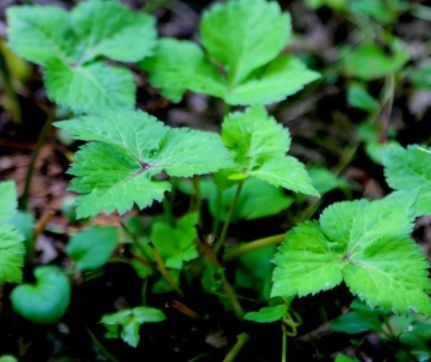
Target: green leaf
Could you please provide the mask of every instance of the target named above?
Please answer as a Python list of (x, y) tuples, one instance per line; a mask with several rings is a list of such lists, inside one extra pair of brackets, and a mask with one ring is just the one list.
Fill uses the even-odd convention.
[(21, 269), (24, 263), (25, 246), (23, 242), (24, 238), (16, 229), (13, 221), (17, 214), (17, 197), (15, 184), (9, 180), (4, 182), (0, 182), (0, 284), (7, 282), (20, 282), (22, 278), (22, 273)]
[(20, 6), (18, 7), (8, 7), (7, 12), (9, 47), (18, 55), (30, 61), (43, 66), (53, 59), (60, 59), (65, 62), (69, 63), (76, 59), (77, 53), (76, 47), (77, 41), (76, 36), (70, 31), (70, 16), (66, 11), (58, 7), (42, 6)]
[(152, 227), (151, 234), (151, 239), (158, 251), (161, 255), (167, 267), (181, 270), (185, 262), (195, 259), (199, 255), (196, 247), (195, 238), (197, 237), (195, 227), (198, 223), (198, 213), (191, 213), (178, 220), (174, 226), (169, 225), (169, 223), (164, 221), (155, 222)]
[(156, 34), (154, 20), (151, 16), (142, 12), (134, 11), (123, 6), (118, 1), (94, 0), (82, 2), (74, 8), (71, 18), (72, 26), (81, 42), (85, 48), (85, 52), (81, 56), (80, 62), (91, 60), (99, 56), (103, 56), (117, 61), (126, 62), (136, 62), (152, 54), (156, 41)]
[(429, 297), (426, 292), (430, 290), (431, 284), (428, 278), (428, 270), (429, 266), (422, 251), (409, 238), (403, 237), (396, 238), (390, 237), (383, 237), (364, 249), (354, 253), (350, 258), (350, 263), (343, 269), (344, 279), (347, 285), (352, 292), (371, 306), (379, 306), (387, 310), (391, 310), (397, 313), (416, 312), (431, 315), (431, 305)]
[(122, 111), (120, 112), (103, 112), (99, 114), (56, 123), (57, 126), (68, 131), (76, 138), (90, 142), (79, 150), (75, 156), (75, 162), (69, 171), (74, 177), (70, 189), (81, 194), (77, 200), (77, 213), (80, 218), (95, 215), (103, 211), (109, 213), (115, 210), (122, 214), (130, 210), (135, 203), (142, 209), (152, 204), (153, 200), (162, 201), (165, 192), (172, 188), (168, 181), (159, 181), (156, 177), (164, 172), (173, 177), (187, 177), (214, 172), (222, 168), (232, 166), (232, 161), (219, 136), (214, 133), (185, 129), (175, 129), (165, 126), (153, 117), (138, 111)]
[(394, 146), (386, 148), (382, 153), (382, 161), (385, 168), (385, 177), (390, 187), (396, 190), (403, 190), (417, 193), (416, 215), (419, 216), (427, 214), (431, 214), (431, 153), (429, 149), (416, 145), (409, 145), (406, 149), (399, 146)]
[(97, 269), (104, 265), (107, 262), (117, 246), (118, 236), (117, 228), (111, 227), (93, 226), (84, 231), (76, 233), (70, 240), (67, 246), (66, 251), (70, 258), (76, 263), (76, 267), (81, 270), (92, 270)]
[(431, 90), (431, 65), (427, 64), (425, 64), (411, 70), (409, 76), (411, 81), (414, 85), (416, 87), (419, 89), (427, 90)]
[(348, 356), (343, 354), (338, 354), (335, 359), (335, 362), (359, 362), (359, 360), (357, 358)]
[(275, 258), (276, 267), (274, 271), (272, 296), (302, 296), (332, 288), (344, 280), (351, 292), (372, 307), (378, 306), (399, 313), (414, 311), (431, 316), (431, 304), (427, 293), (431, 287), (428, 277), (428, 264), (419, 248), (408, 236), (412, 230), (412, 224), (414, 217), (412, 206), (414, 201), (409, 193), (397, 192), (381, 200), (370, 202), (364, 200), (351, 202), (336, 203), (325, 210), (321, 216), (319, 224), (307, 222), (297, 227), (288, 233)]
[(6, 282), (15, 283), (21, 282), (22, 278), (22, 268), (24, 261), (25, 248), (23, 243), (24, 239), (21, 234), (18, 233), (14, 227), (6, 224), (0, 224), (0, 284)]
[(135, 307), (137, 308), (123, 310), (112, 314), (104, 315), (101, 321), (107, 330), (105, 337), (108, 338), (121, 338), (126, 343), (133, 347), (137, 347), (139, 343), (140, 337), (139, 333), (141, 325), (147, 323), (155, 323), (163, 321), (167, 318), (166, 317), (162, 310), (149, 307)]
[(291, 29), (290, 16), (286, 13), (282, 13), (277, 2), (262, 0), (231, 0), (223, 3), (215, 5), (203, 15), (200, 30), (204, 51), (196, 44), (189, 41), (180, 41), (173, 39), (162, 39), (157, 46), (154, 56), (141, 62), (141, 68), (150, 73), (149, 80), (156, 87), (160, 88), (163, 95), (175, 102), (179, 101), (186, 91), (206, 94), (223, 99), (227, 104), (238, 105), (267, 104), (279, 101), (299, 91), (307, 84), (319, 77), (316, 72), (308, 70), (302, 62), (291, 56), (279, 56), (289, 37)]
[(44, 67), (44, 75), (48, 96), (56, 103), (77, 113), (84, 112), (93, 112), (100, 109), (134, 108), (136, 90), (132, 73), (125, 68), (109, 66), (103, 58), (125, 62), (136, 62), (152, 54), (156, 39), (155, 23), (152, 17), (141, 12), (136, 12), (123, 6), (117, 1), (90, 0), (81, 3), (70, 13), (57, 7), (45, 6), (28, 6), (12, 7), (7, 10), (9, 41), (9, 45), (14, 52), (23, 57)]
[(336, 176), (329, 170), (324, 167), (318, 166), (313, 166), (311, 167), (307, 167), (307, 171), (309, 175), (312, 180), (313, 185), (319, 193), (321, 195), (325, 194), (332, 191), (336, 189), (343, 189), (341, 190), (349, 189), (349, 183), (345, 179)]
[(282, 305), (270, 306), (261, 308), (259, 311), (246, 313), (244, 317), (245, 320), (252, 321), (258, 323), (271, 323), (282, 319), (286, 313), (288, 308), (286, 304), (280, 304)]
[(368, 93), (364, 86), (354, 83), (348, 86), (347, 93), (347, 100), (350, 105), (370, 113), (374, 112), (378, 109), (379, 105), (378, 101)]
[(140, 64), (141, 69), (150, 73), (149, 78), (151, 84), (161, 89), (164, 96), (175, 102), (180, 101), (184, 93), (188, 90), (199, 93), (208, 94), (217, 97), (223, 98), (226, 86), (225, 81), (215, 66), (208, 61), (199, 46), (189, 41), (181, 41), (174, 39), (165, 38), (160, 40), (156, 47), (154, 56), (143, 61)]
[(298, 192), (314, 195), (318, 195), (303, 165), (295, 158), (285, 155), (290, 147), (290, 133), (268, 115), (263, 107), (254, 106), (243, 112), (236, 112), (228, 115), (225, 119), (222, 126), (222, 138), (227, 148), (231, 150), (234, 159), (237, 164), (235, 171), (254, 177), (278, 187), (279, 186)]
[(330, 289), (341, 283), (342, 279), (342, 270), (343, 266), (340, 259), (341, 257), (334, 249), (317, 223), (311, 222), (306, 222), (296, 227), (286, 235), (285, 240), (279, 249), (274, 260), (276, 267), (273, 274), (273, 281), (272, 296), (291, 296), (295, 295), (302, 296), (317, 293), (318, 291)]
[(354, 49), (347, 49), (342, 59), (343, 71), (348, 75), (357, 77), (366, 80), (370, 80), (383, 77), (389, 74), (399, 71), (409, 59), (409, 53), (403, 48), (399, 47), (393, 56), (386, 55), (382, 49), (376, 45), (371, 43), (363, 44)]
[(371, 309), (366, 305), (356, 300), (352, 302), (350, 311), (342, 315), (330, 323), (330, 330), (337, 332), (351, 334), (355, 334), (372, 331), (373, 332), (380, 332), (383, 326), (382, 321), (383, 313), (375, 309)]
[(10, 355), (3, 355), (1, 356), (0, 357), (0, 362), (18, 362), (18, 361), (14, 356)]
[(245, 79), (255, 69), (267, 63), (277, 56), (283, 48), (291, 33), (291, 22), (289, 14), (282, 14), (279, 5), (275, 2), (268, 2), (264, 0), (232, 0), (224, 4), (216, 4), (211, 9), (204, 13), (201, 25), (201, 36), (203, 45), (210, 56), (226, 66), (230, 83), (235, 84)]
[(125, 68), (109, 66), (99, 62), (71, 67), (65, 63), (59, 60), (52, 60), (47, 63), (44, 75), (48, 96), (55, 102), (78, 113), (81, 112), (95, 112), (101, 109), (133, 108), (135, 101), (135, 86), (133, 76), (131, 72)]
[(17, 199), (16, 188), (14, 182), (10, 181), (0, 182), (0, 223), (5, 223), (10, 221), (17, 211)]
[(254, 73), (240, 84), (227, 91), (225, 98), (226, 102), (233, 105), (266, 104), (274, 103), (282, 100), (291, 95), (296, 93), (304, 88), (304, 86), (320, 78), (319, 73), (308, 69), (301, 61), (291, 56), (280, 56), (264, 67)]
[(35, 323), (44, 324), (52, 324), (58, 322), (65, 313), (70, 302), (71, 292), (71, 288), (67, 277), (62, 270), (54, 266), (43, 266), (35, 269), (35, 275), (36, 283), (20, 285), (14, 289), (11, 295), (11, 300), (14, 310), (23, 317)]

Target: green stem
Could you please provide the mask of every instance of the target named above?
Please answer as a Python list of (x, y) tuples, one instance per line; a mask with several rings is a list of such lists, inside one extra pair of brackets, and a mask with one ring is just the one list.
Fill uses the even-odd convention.
[(243, 181), (239, 182), (237, 188), (235, 195), (229, 208), (228, 213), (219, 238), (216, 242), (215, 246), (215, 250), (218, 251), (223, 244), (224, 244), (231, 221), (235, 207), (238, 201), (243, 185)]
[(29, 166), (28, 165), (25, 181), (23, 194), (21, 200), (20, 206), (22, 210), (26, 210), (28, 206), (28, 199), (31, 187), (33, 177), (36, 163), (42, 147), (50, 131), (53, 119), (52, 115), (48, 115), (48, 117), (40, 133), (35, 146), (33, 150)]
[(234, 362), (236, 358), (242, 349), (248, 341), (249, 341), (250, 337), (247, 333), (243, 332), (237, 336), (237, 340), (235, 344), (226, 356), (223, 361), (224, 362)]
[(282, 323), (281, 327), (282, 331), (282, 345), (281, 358), (281, 362), (287, 362), (287, 331), (286, 326)]
[(281, 233), (283, 234), (279, 234), (259, 239), (250, 242), (233, 249), (225, 254), (223, 258), (223, 262), (229, 262), (236, 259), (241, 256), (248, 253), (267, 247), (278, 244), (284, 240), (285, 233)]

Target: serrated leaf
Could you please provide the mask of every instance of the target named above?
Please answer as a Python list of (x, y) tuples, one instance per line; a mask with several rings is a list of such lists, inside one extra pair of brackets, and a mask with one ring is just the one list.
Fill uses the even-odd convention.
[(307, 222), (296, 227), (286, 235), (285, 240), (279, 249), (274, 260), (276, 267), (273, 274), (273, 281), (272, 296), (290, 296), (294, 295), (303, 296), (323, 290), (331, 289), (342, 282), (342, 268), (341, 257), (336, 251), (332, 249), (329, 241), (317, 223), (311, 222)]
[(47, 63), (44, 73), (44, 77), (48, 95), (53, 101), (63, 106), (76, 112), (95, 112), (101, 109), (107, 109), (124, 108), (129, 109), (133, 108), (135, 101), (135, 86), (133, 76), (131, 72), (125, 68), (108, 66), (103, 63), (94, 63), (86, 65), (70, 66), (59, 60), (52, 60)]
[(173, 129), (163, 125), (153, 117), (138, 111), (108, 112), (56, 123), (58, 127), (69, 131), (74, 137), (92, 142), (82, 147), (75, 156), (75, 162), (69, 172), (76, 177), (69, 186), (72, 190), (82, 194), (77, 199), (77, 211), (79, 218), (95, 215), (103, 211), (109, 213), (116, 210), (121, 214), (131, 209), (135, 202), (141, 209), (152, 204), (154, 200), (161, 201), (165, 192), (170, 190), (171, 186), (169, 182), (156, 180), (156, 176), (164, 172), (173, 177), (185, 177), (213, 172), (221, 168), (231, 166), (231, 159), (219, 136), (213, 133), (186, 129)]
[(62, 270), (55, 266), (43, 266), (35, 269), (35, 273), (36, 284), (24, 284), (19, 286), (14, 289), (11, 295), (11, 300), (14, 310), (23, 317), (35, 323), (44, 324), (52, 324), (57, 322), (65, 313), (70, 302), (71, 294), (71, 289), (69, 281), (67, 277)]
[(7, 282), (14, 283), (22, 281), (22, 271), (21, 269), (24, 263), (25, 248), (23, 242), (24, 238), (18, 233), (14, 227), (6, 224), (0, 224), (0, 284)]
[(167, 267), (180, 270), (185, 262), (195, 259), (199, 255), (196, 247), (195, 238), (197, 237), (196, 232), (195, 225), (198, 224), (198, 213), (191, 213), (179, 219), (173, 227), (168, 222), (162, 221), (157, 222), (152, 226), (151, 235), (151, 239), (164, 260)]
[(350, 263), (343, 269), (344, 280), (351, 291), (361, 299), (366, 301), (371, 306), (379, 306), (387, 310), (391, 310), (397, 313), (404, 313), (412, 311), (431, 316), (431, 306), (430, 299), (426, 292), (430, 290), (431, 284), (428, 278), (428, 270), (429, 266), (422, 251), (408, 238), (383, 237), (364, 249), (353, 254), (350, 259)]
[(155, 323), (160, 322), (166, 319), (166, 317), (162, 310), (149, 307), (138, 307), (130, 309), (122, 310), (115, 313), (104, 315), (101, 322), (107, 330), (105, 337), (108, 338), (121, 338), (126, 343), (133, 347), (137, 347), (140, 340), (140, 328), (142, 324), (149, 323)]
[(391, 146), (382, 151), (382, 159), (386, 180), (391, 188), (398, 190), (405, 190), (414, 193), (418, 193), (416, 206), (417, 210), (417, 216), (431, 214), (431, 152), (426, 148), (415, 145), (411, 145), (405, 149), (400, 146)]
[(379, 201), (369, 202), (365, 201), (343, 202), (332, 205), (323, 212), (319, 224), (306, 222), (288, 233), (275, 258), (276, 266), (273, 277), (274, 284), (272, 292), (272, 296), (302, 296), (331, 288), (344, 280), (352, 292), (373, 307), (377, 306), (399, 313), (406, 313), (412, 310), (427, 315), (431, 315), (431, 303), (426, 293), (430, 290), (431, 284), (428, 278), (428, 266), (423, 254), (418, 247), (408, 236), (412, 229), (413, 214), (412, 207), (414, 200), (408, 193), (397, 192)]
[(142, 12), (135, 12), (123, 6), (117, 1), (93, 0), (82, 2), (73, 9), (71, 20), (72, 26), (78, 37), (85, 48), (85, 52), (81, 55), (80, 62), (91, 60), (99, 56), (103, 56), (117, 61), (126, 62), (136, 62), (151, 54), (156, 41), (156, 34), (154, 20), (151, 16)]
[(7, 13), (8, 20), (9, 46), (19, 55), (46, 68), (44, 74), (48, 94), (51, 99), (60, 105), (75, 112), (90, 112), (101, 109), (126, 108), (133, 108), (135, 101), (135, 86), (132, 73), (125, 68), (108, 66), (103, 58), (126, 62), (136, 62), (152, 54), (155, 44), (156, 36), (154, 20), (147, 14), (135, 12), (116, 1), (91, 0), (78, 4), (70, 14), (58, 7), (44, 6), (29, 6), (11, 7)]
[(222, 98), (224, 94), (226, 86), (225, 81), (215, 66), (208, 61), (199, 46), (189, 41), (181, 41), (174, 39), (165, 38), (160, 40), (156, 47), (154, 56), (140, 63), (140, 68), (150, 73), (149, 78), (150, 82), (156, 87), (160, 88), (164, 96), (175, 102), (179, 101), (187, 90), (199, 93), (203, 93)]
[(325, 167), (319, 166), (312, 166), (307, 168), (307, 172), (312, 180), (313, 185), (319, 193), (321, 195), (325, 194), (333, 190), (338, 189), (343, 189), (341, 190), (349, 189), (349, 184), (346, 179), (337, 176)]
[(299, 91), (307, 84), (319, 77), (317, 73), (307, 69), (302, 62), (291, 56), (279, 56), (290, 34), (291, 29), (290, 16), (286, 13), (282, 13), (278, 4), (274, 1), (258, 0), (231, 0), (214, 6), (204, 14), (201, 24), (201, 40), (205, 52), (195, 43), (170, 39), (163, 39), (159, 42), (154, 56), (141, 63), (142, 69), (150, 73), (149, 80), (155, 86), (161, 89), (162, 94), (175, 102), (179, 101), (186, 91), (202, 93), (221, 98), (228, 104), (237, 105), (267, 104), (282, 100), (288, 96)]
[(249, 312), (245, 314), (244, 319), (250, 321), (258, 323), (271, 323), (279, 320), (283, 318), (288, 310), (287, 305), (284, 304), (280, 305), (264, 307), (257, 311), (253, 312)]
[(104, 265), (107, 262), (117, 246), (118, 236), (117, 229), (113, 227), (93, 226), (81, 232), (76, 233), (70, 240), (67, 246), (66, 251), (69, 256), (75, 263), (77, 268), (81, 270), (92, 270), (97, 269)]
[(17, 200), (16, 189), (15, 184), (11, 181), (0, 182), (0, 223), (5, 223), (10, 221), (15, 214), (17, 210)]
[(9, 47), (17, 54), (28, 60), (40, 65), (46, 65), (48, 61), (55, 59), (59, 59), (65, 62), (71, 62), (76, 59), (77, 53), (76, 49), (77, 39), (70, 30), (70, 16), (66, 11), (58, 7), (40, 6), (20, 6), (7, 8)]
[(266, 104), (274, 103), (282, 100), (291, 95), (296, 93), (304, 88), (304, 86), (320, 78), (319, 73), (308, 69), (301, 61), (291, 56), (280, 56), (264, 67), (260, 70), (256, 71), (251, 77), (245, 80), (240, 84), (228, 91), (225, 97), (226, 102), (233, 105)]
[(290, 147), (290, 133), (268, 115), (263, 107), (256, 106), (248, 109), (244, 112), (236, 112), (227, 116), (222, 124), (222, 137), (226, 146), (230, 149), (237, 164), (236, 169), (230, 173), (240, 172), (254, 177), (278, 187), (279, 186), (298, 192), (314, 195), (318, 195), (303, 165), (295, 158), (285, 155)]
[(264, 0), (232, 0), (224, 4), (216, 4), (211, 9), (204, 13), (201, 24), (201, 34), (203, 46), (211, 56), (219, 62), (226, 65), (230, 84), (235, 84), (243, 80), (255, 69), (267, 63), (278, 55), (283, 48), (290, 35), (291, 27), (290, 15), (282, 13), (279, 5), (275, 2), (268, 2)]

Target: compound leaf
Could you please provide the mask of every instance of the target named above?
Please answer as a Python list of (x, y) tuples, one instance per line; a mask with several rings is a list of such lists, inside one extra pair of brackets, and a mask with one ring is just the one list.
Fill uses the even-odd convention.
[(332, 287), (344, 280), (352, 292), (372, 307), (377, 306), (398, 313), (406, 313), (412, 310), (427, 315), (431, 314), (431, 303), (426, 293), (431, 287), (427, 271), (428, 265), (423, 254), (418, 247), (408, 236), (412, 229), (413, 214), (412, 209), (413, 201), (409, 193), (397, 192), (381, 200), (370, 202), (364, 200), (338, 203), (331, 206), (323, 212), (319, 223), (304, 223), (288, 233), (275, 258), (276, 267), (273, 276), (274, 283), (272, 292), (274, 296), (284, 295), (289, 296), (297, 295), (302, 296)]
[(139, 331), (142, 324), (160, 322), (166, 319), (166, 317), (162, 310), (149, 307), (135, 307), (137, 308), (122, 310), (115, 313), (104, 315), (101, 322), (107, 330), (105, 337), (108, 338), (121, 338), (126, 343), (133, 347), (137, 347), (139, 343), (140, 337)]
[(189, 261), (198, 257), (198, 253), (195, 242), (196, 234), (195, 226), (198, 222), (198, 213), (192, 213), (183, 217), (173, 226), (169, 225), (169, 223), (164, 221), (157, 222), (152, 226), (151, 235), (151, 239), (152, 241), (163, 258), (167, 267), (175, 269), (182, 269), (183, 263)]
[(274, 118), (268, 116), (265, 109), (259, 106), (254, 106), (243, 112), (238, 112), (228, 115), (225, 119), (222, 126), (222, 137), (225, 144), (231, 151), (237, 164), (236, 169), (237, 173), (255, 177), (278, 187), (280, 186), (296, 192), (302, 192), (306, 194), (318, 195), (312, 184), (303, 164), (293, 157), (285, 156), (290, 146), (291, 141), (289, 132), (276, 122)]
[[(81, 194), (77, 201), (77, 212), (79, 217), (92, 216), (104, 211), (109, 213), (117, 209), (120, 214), (129, 211), (135, 202), (141, 209), (150, 205), (154, 200), (161, 201), (165, 192), (170, 190), (171, 186), (168, 181), (160, 181), (154, 178), (164, 172), (173, 177), (185, 177), (213, 172), (232, 165), (232, 161), (219, 136), (213, 133), (186, 129), (171, 129), (147, 114), (138, 111), (130, 112), (109, 112), (56, 123), (56, 125), (71, 132), (74, 137), (91, 142), (80, 149), (75, 156), (75, 162), (69, 172), (76, 177), (71, 184), (71, 189)], [(119, 126), (122, 131), (117, 132)]]
[(232, 86), (243, 80), (254, 70), (275, 58), (283, 48), (290, 35), (291, 27), (290, 15), (282, 13), (279, 5), (275, 2), (268, 2), (264, 0), (232, 0), (224, 4), (216, 4), (204, 14), (201, 24), (201, 34), (203, 46), (210, 56), (226, 66), (229, 82)]

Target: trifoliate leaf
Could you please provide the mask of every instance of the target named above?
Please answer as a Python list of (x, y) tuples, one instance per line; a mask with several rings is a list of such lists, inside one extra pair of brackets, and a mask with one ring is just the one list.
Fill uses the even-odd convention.
[(109, 66), (101, 62), (88, 64), (89, 65), (70, 66), (59, 60), (52, 60), (47, 63), (44, 75), (48, 96), (55, 102), (63, 106), (76, 112), (95, 112), (101, 109), (126, 108), (133, 108), (135, 101), (135, 86), (133, 76), (131, 72), (125, 68)]
[(169, 182), (156, 180), (156, 176), (164, 172), (173, 177), (186, 177), (214, 172), (232, 165), (232, 161), (219, 136), (214, 133), (185, 129), (176, 129), (165, 126), (153, 117), (138, 111), (122, 111), (120, 112), (106, 112), (96, 115), (83, 117), (68, 121), (58, 122), (57, 126), (68, 131), (76, 138), (92, 142), (82, 147), (75, 155), (75, 162), (69, 172), (76, 178), (72, 181), (70, 189), (81, 194), (77, 200), (77, 209), (78, 217), (92, 216), (104, 211), (109, 213), (115, 210), (122, 214), (131, 209), (136, 203), (141, 209), (151, 205), (154, 200), (161, 201), (165, 192), (170, 190), (171, 186)]
[(125, 62), (136, 62), (151, 54), (155, 44), (156, 38), (154, 19), (150, 16), (142, 12), (133, 11), (123, 6), (118, 1), (94, 0), (82, 2), (73, 10), (71, 18), (72, 26), (84, 48), (85, 52), (81, 56), (80, 63), (102, 56), (118, 61)]
[(117, 229), (113, 227), (94, 226), (87, 229), (74, 235), (70, 240), (67, 246), (66, 251), (69, 256), (75, 263), (77, 268), (81, 270), (93, 270), (101, 267), (107, 262), (117, 246), (118, 236)]
[(156, 47), (154, 56), (143, 61), (139, 64), (142, 70), (150, 72), (149, 79), (154, 86), (160, 88), (164, 96), (175, 102), (179, 101), (188, 89), (194, 92), (208, 94), (217, 97), (223, 98), (226, 87), (226, 82), (216, 67), (207, 60), (202, 50), (196, 44), (191, 42), (165, 38), (160, 40)]
[(399, 71), (408, 60), (409, 56), (405, 49), (400, 49), (392, 56), (386, 55), (382, 49), (374, 44), (370, 43), (368, 44), (364, 44), (354, 49), (347, 49), (342, 59), (343, 69), (346, 74), (351, 76), (355, 76), (361, 79), (368, 80), (384, 77), (386, 75)]
[(216, 4), (211, 9), (204, 13), (201, 25), (201, 34), (203, 46), (212, 58), (225, 65), (227, 70), (230, 84), (236, 84), (245, 79), (255, 69), (267, 63), (277, 56), (283, 48), (290, 35), (291, 27), (290, 15), (282, 13), (279, 5), (275, 2), (268, 2), (264, 0), (232, 0), (224, 4)]
[(10, 221), (17, 211), (17, 198), (15, 184), (11, 181), (0, 182), (0, 223), (5, 223)]
[(302, 296), (331, 288), (344, 281), (353, 293), (372, 307), (377, 306), (398, 313), (406, 313), (412, 310), (427, 315), (431, 315), (431, 304), (427, 293), (431, 287), (427, 271), (428, 265), (423, 254), (418, 247), (408, 236), (411, 232), (414, 216), (412, 208), (414, 200), (410, 194), (398, 192), (378, 201), (370, 202), (364, 200), (351, 202), (343, 202), (335, 204), (326, 209), (322, 215), (319, 223), (306, 222), (287, 233), (285, 241), (280, 247), (275, 259), (276, 266), (273, 276), (272, 296)]
[(161, 89), (162, 94), (177, 103), (186, 91), (202, 93), (221, 98), (228, 104), (237, 105), (269, 104), (281, 100), (299, 91), (307, 84), (319, 77), (317, 73), (307, 69), (303, 63), (291, 56), (279, 56), (290, 35), (291, 27), (289, 14), (281, 12), (279, 5), (275, 1), (257, 0), (231, 0), (224, 3), (216, 4), (204, 14), (201, 24), (201, 38), (204, 51), (196, 44), (188, 41), (180, 41), (172, 39), (164, 39), (159, 42), (154, 55), (141, 63), (142, 69), (150, 73), (149, 78), (151, 84)]
[(416, 207), (417, 211), (417, 216), (431, 214), (431, 153), (429, 149), (416, 145), (412, 145), (405, 149), (400, 146), (394, 146), (386, 148), (382, 153), (382, 159), (385, 170), (385, 176), (389, 186), (396, 190), (404, 190), (417, 193), (418, 194)]
[(0, 224), (0, 284), (7, 282), (13, 283), (22, 281), (22, 271), (21, 269), (24, 263), (24, 258), (25, 250), (23, 242), (24, 239), (22, 235), (18, 233), (14, 227), (6, 224)]
[(137, 347), (140, 339), (140, 328), (142, 324), (149, 323), (155, 323), (160, 322), (166, 319), (166, 317), (162, 310), (149, 307), (136, 307), (136, 308), (124, 310), (103, 316), (101, 322), (107, 330), (105, 337), (108, 338), (121, 338), (126, 343), (133, 347)]
[(318, 196), (317, 192), (312, 185), (309, 177), (303, 165), (297, 159), (285, 155), (290, 147), (290, 133), (268, 115), (263, 107), (254, 106), (243, 112), (238, 112), (228, 115), (225, 119), (222, 126), (222, 137), (225, 144), (231, 151), (237, 165), (235, 169), (237, 173), (241, 173), (254, 177), (278, 187), (282, 187), (294, 191)]
[(226, 102), (233, 105), (239, 104), (243, 105), (256, 104), (268, 104), (280, 101), (284, 99), (288, 96), (296, 93), (304, 88), (304, 86), (321, 77), (318, 73), (308, 69), (301, 61), (291, 56), (280, 56), (266, 66), (261, 69), (256, 71), (251, 77), (246, 79), (242, 83), (228, 91), (225, 97)]
[(253, 312), (249, 312), (245, 314), (244, 319), (250, 321), (258, 323), (271, 323), (282, 319), (285, 315), (288, 309), (287, 305), (284, 304), (280, 305), (264, 307), (257, 311)]
[(58, 7), (42, 6), (29, 6), (9, 7), (7, 10), (8, 28), (9, 46), (16, 54), (30, 61), (43, 66), (47, 64), (49, 60), (58, 59), (64, 62), (69, 63), (77, 58), (77, 40), (75, 35), (70, 28), (70, 18), (68, 13), (64, 10)]
[(89, 0), (81, 3), (70, 13), (57, 7), (45, 6), (22, 6), (9, 8), (7, 13), (9, 28), (9, 46), (20, 56), (45, 67), (45, 79), (49, 98), (62, 106), (76, 112), (89, 112), (100, 109), (133, 108), (135, 101), (135, 87), (132, 73), (124, 68), (110, 66), (104, 62), (103, 58), (126, 62), (136, 62), (152, 54), (156, 37), (154, 21), (149, 15), (132, 11), (116, 1)]
[(14, 289), (11, 295), (11, 300), (14, 310), (23, 317), (35, 323), (44, 324), (52, 324), (57, 322), (65, 313), (70, 302), (71, 293), (71, 289), (69, 281), (67, 277), (62, 270), (54, 266), (43, 266), (36, 268), (35, 273), (36, 283), (20, 285)]
[(151, 234), (151, 239), (158, 251), (161, 255), (167, 267), (175, 269), (182, 269), (183, 263), (195, 259), (199, 255), (196, 247), (195, 238), (197, 237), (196, 232), (195, 225), (198, 224), (198, 213), (191, 213), (178, 220), (174, 226), (169, 225), (169, 223), (164, 221), (155, 222), (152, 227)]

